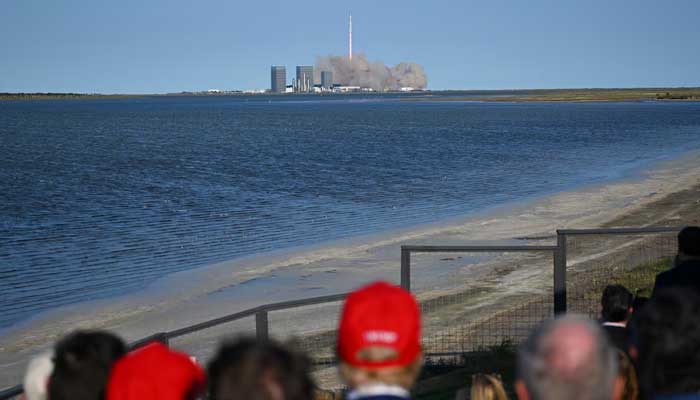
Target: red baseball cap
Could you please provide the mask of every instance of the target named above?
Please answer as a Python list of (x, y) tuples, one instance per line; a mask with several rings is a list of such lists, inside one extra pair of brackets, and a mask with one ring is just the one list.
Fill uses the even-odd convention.
[(161, 343), (155, 342), (129, 353), (118, 361), (112, 369), (107, 387), (106, 400), (113, 400), (182, 400), (193, 399), (205, 390), (205, 375), (203, 369), (185, 353), (173, 351)]
[[(420, 311), (416, 300), (409, 292), (402, 288), (382, 281), (378, 281), (355, 291), (348, 296), (343, 307), (338, 334), (337, 352), (343, 362), (356, 367), (371, 368), (381, 368), (395, 366), (405, 366), (415, 361), (421, 350)], [(362, 354), (362, 350), (376, 346), (392, 349), (397, 356), (380, 361), (367, 360)]]

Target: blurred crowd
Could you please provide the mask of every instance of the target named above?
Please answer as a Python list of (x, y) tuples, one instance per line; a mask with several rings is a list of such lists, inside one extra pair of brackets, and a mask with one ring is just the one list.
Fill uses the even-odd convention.
[[(544, 321), (517, 350), (516, 378), (511, 393), (521, 400), (569, 399), (573, 400), (700, 399), (700, 227), (686, 227), (679, 233), (677, 254), (670, 269), (659, 274), (650, 298), (636, 296), (622, 285), (608, 285), (601, 294), (600, 321), (572, 313)], [(142, 399), (165, 400), (300, 400), (324, 398), (311, 377), (311, 364), (307, 355), (272, 340), (260, 341), (253, 338), (240, 338), (223, 342), (205, 369), (192, 357), (155, 341), (130, 351), (123, 340), (111, 333), (100, 331), (77, 331), (60, 340), (51, 352), (37, 356), (29, 364), (24, 382), (24, 397), (29, 400), (129, 400)], [(408, 400), (423, 365), (420, 309), (414, 297), (403, 289), (385, 282), (376, 282), (352, 292), (344, 302), (337, 333), (338, 371), (348, 389), (341, 396), (350, 400)], [(499, 375), (490, 371), (474, 375), (454, 396), (459, 400), (507, 399), (507, 392)]]

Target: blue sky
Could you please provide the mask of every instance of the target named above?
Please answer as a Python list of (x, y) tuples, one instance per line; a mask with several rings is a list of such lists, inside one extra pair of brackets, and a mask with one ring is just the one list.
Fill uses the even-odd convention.
[(161, 93), (188, 90), (269, 88), (270, 64), (286, 65), (290, 80), (295, 65), (313, 64), (316, 56), (347, 53), (347, 12), (353, 13), (355, 52), (364, 52), (369, 59), (393, 64), (406, 60), (422, 64), (428, 75), (430, 89), (481, 89), (662, 86), (700, 86), (700, 0), (650, 1), (600, 0), (522, 0), (340, 1), (190, 1), (178, 0), (108, 1), (86, 0), (0, 0), (0, 92), (28, 91), (126, 93)]

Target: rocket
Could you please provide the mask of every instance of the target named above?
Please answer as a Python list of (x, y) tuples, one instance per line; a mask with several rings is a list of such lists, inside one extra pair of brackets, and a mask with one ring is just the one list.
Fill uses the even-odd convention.
[(349, 18), (349, 60), (352, 60), (352, 16), (350, 13)]

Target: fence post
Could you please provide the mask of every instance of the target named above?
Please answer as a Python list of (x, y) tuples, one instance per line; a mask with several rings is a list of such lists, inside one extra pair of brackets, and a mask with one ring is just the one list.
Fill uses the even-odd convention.
[(554, 271), (553, 275), (554, 279), (554, 311), (555, 315), (566, 313), (567, 307), (566, 277), (567, 261), (567, 238), (565, 234), (557, 230), (557, 248), (554, 254)]
[(169, 338), (166, 332), (160, 332), (155, 335), (155, 340), (167, 346), (169, 346)]
[(263, 310), (256, 312), (255, 316), (256, 322), (256, 337), (258, 341), (267, 341), (269, 337), (268, 320), (268, 314), (267, 310)]
[(167, 346), (169, 346), (169, 340), (170, 338), (168, 332), (159, 332), (146, 337), (141, 339), (137, 341), (133, 342), (128, 345), (129, 350), (134, 350), (147, 345), (153, 342), (158, 342)]
[(400, 283), (401, 287), (410, 292), (410, 285), (411, 287), (410, 278), (410, 250), (406, 249), (402, 245), (401, 250), (401, 260)]

